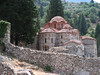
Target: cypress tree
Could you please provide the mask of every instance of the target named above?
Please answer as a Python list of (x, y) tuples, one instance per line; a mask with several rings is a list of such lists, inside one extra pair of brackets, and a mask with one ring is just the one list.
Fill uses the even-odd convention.
[(79, 18), (79, 20), (78, 24), (79, 22), (78, 27), (79, 31), (80, 29), (81, 35), (85, 35), (87, 32), (87, 28), (88, 30), (87, 25), (85, 18), (83, 14), (81, 14)]
[(36, 34), (36, 32), (33, 32), (39, 30), (36, 28), (37, 22), (38, 13), (35, 4), (34, 6), (34, 1), (32, 0), (0, 0), (2, 3), (0, 5), (0, 19), (2, 19), (10, 22), (12, 26), (11, 27), (11, 38), (12, 42), (14, 41), (16, 45), (17, 45), (19, 41), (22, 41), (27, 43), (31, 43), (33, 40), (33, 38)]
[(100, 24), (98, 23), (96, 27), (95, 34), (95, 38), (97, 38), (100, 34)]
[(98, 11), (98, 15), (100, 19), (100, 11)]
[(97, 40), (97, 50), (98, 48), (97, 52), (99, 57), (100, 55), (100, 24), (97, 24), (95, 32), (95, 37)]
[(41, 19), (44, 15), (43, 6), (41, 4), (40, 6), (40, 9), (39, 10)]
[(64, 10), (63, 12), (64, 8), (61, 0), (50, 0), (49, 10), (48, 8), (47, 12), (46, 21), (50, 21), (50, 19), (56, 16), (60, 16), (64, 17)]

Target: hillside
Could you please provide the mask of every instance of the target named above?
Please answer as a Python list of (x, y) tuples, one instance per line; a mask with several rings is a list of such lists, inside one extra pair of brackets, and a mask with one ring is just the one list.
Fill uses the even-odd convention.
[(65, 1), (72, 2), (90, 2), (90, 0), (67, 0)]

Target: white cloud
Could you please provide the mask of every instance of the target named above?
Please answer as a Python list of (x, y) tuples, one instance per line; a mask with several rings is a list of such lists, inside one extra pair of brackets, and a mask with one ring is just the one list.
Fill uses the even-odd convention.
[(93, 0), (96, 2), (100, 3), (100, 0)]

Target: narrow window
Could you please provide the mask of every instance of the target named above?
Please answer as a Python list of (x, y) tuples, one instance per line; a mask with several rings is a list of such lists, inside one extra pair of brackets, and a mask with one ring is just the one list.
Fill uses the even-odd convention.
[(61, 28), (63, 28), (63, 24), (61, 24)]
[(53, 37), (51, 40), (51, 43), (53, 43)]
[(54, 24), (54, 28), (56, 28), (56, 24)]
[(45, 37), (45, 39), (45, 44), (47, 41)]
[(63, 38), (62, 34), (61, 36), (61, 40)]
[(45, 51), (46, 51), (50, 48), (48, 46), (45, 46)]

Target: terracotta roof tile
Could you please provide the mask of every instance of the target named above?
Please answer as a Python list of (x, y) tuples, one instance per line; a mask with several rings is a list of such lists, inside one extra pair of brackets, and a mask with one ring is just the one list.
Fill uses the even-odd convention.
[(57, 32), (57, 30), (53, 28), (47, 28), (43, 30), (42, 29), (41, 33), (50, 32)]
[(70, 43), (73, 43), (82, 44), (82, 42), (78, 40), (73, 40), (69, 41), (63, 44), (66, 45)]
[(89, 39), (97, 41), (96, 40), (96, 39), (89, 36), (81, 36), (81, 39)]
[(57, 32), (59, 33), (66, 32), (70, 32), (69, 29), (62, 29)]
[(50, 23), (55, 22), (53, 21), (60, 22), (64, 21), (66, 23), (68, 22), (63, 18), (60, 16), (55, 16), (55, 17), (51, 19)]

